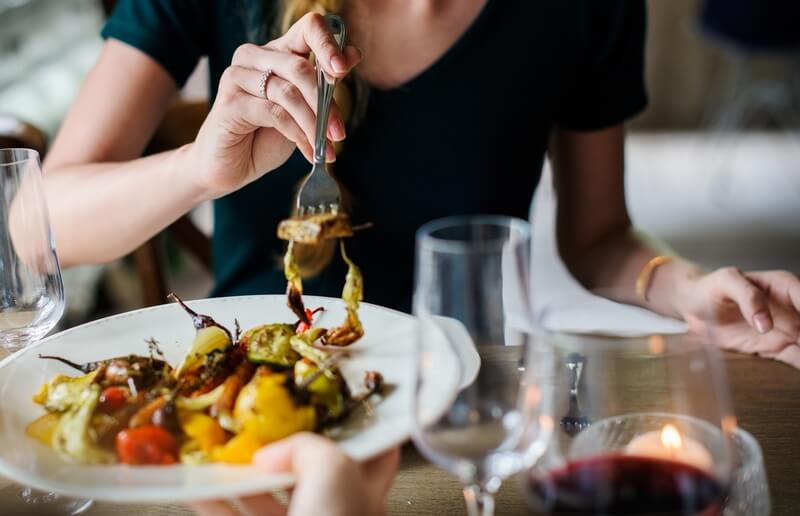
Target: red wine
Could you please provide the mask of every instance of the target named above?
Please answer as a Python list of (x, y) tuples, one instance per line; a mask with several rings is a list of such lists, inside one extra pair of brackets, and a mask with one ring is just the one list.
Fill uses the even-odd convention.
[(707, 473), (693, 466), (671, 461), (623, 455), (608, 455), (568, 463), (562, 468), (551, 472), (544, 477), (533, 474), (528, 479), (526, 493), (530, 506), (540, 514), (552, 515), (573, 514), (621, 515), (647, 514), (658, 515), (705, 516), (719, 515), (726, 495), (726, 490)]

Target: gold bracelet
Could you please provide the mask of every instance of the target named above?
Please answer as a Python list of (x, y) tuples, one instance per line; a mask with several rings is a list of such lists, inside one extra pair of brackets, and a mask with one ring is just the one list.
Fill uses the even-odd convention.
[(660, 255), (654, 257), (648, 261), (638, 274), (635, 287), (637, 295), (642, 302), (648, 302), (648, 294), (654, 270), (662, 265), (674, 260), (675, 256), (664, 255)]

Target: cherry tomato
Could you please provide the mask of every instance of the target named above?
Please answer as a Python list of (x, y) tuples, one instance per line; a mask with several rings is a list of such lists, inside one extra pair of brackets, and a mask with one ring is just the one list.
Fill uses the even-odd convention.
[(123, 387), (108, 387), (101, 392), (98, 409), (102, 412), (108, 414), (112, 413), (124, 407), (128, 399), (128, 390)]
[(165, 465), (177, 463), (178, 443), (175, 437), (162, 427), (154, 426), (145, 426), (136, 428), (124, 430), (118, 433), (116, 439), (116, 447), (119, 458), (122, 463), (133, 465)]

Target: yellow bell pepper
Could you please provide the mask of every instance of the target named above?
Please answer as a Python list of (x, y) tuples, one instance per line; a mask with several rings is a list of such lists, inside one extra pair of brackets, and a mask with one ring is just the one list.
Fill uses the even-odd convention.
[(35, 439), (50, 447), (54, 432), (61, 418), (61, 414), (57, 413), (46, 413), (29, 424), (26, 428), (26, 435)]
[(184, 433), (191, 439), (196, 441), (202, 451), (208, 453), (217, 447), (224, 444), (227, 440), (227, 434), (215, 419), (203, 413), (184, 411), (179, 411), (179, 419)]
[(223, 446), (215, 448), (211, 455), (213, 461), (240, 464), (249, 464), (252, 460), (253, 455), (263, 445), (258, 436), (248, 432), (244, 432), (237, 435), (229, 441)]
[(249, 463), (256, 450), (265, 445), (301, 431), (313, 430), (316, 423), (316, 412), (313, 406), (298, 406), (285, 385), (287, 377), (280, 373), (266, 373), (262, 370), (241, 390), (234, 407), (233, 416), (238, 428), (243, 429), (240, 433), (223, 446), (215, 449), (212, 455), (214, 460), (238, 463)]

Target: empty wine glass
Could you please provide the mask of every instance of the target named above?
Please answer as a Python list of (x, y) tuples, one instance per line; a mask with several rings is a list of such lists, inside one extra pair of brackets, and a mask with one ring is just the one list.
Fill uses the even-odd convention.
[[(600, 515), (625, 514), (649, 514), (706, 516), (720, 515), (730, 492), (735, 459), (734, 435), (737, 423), (731, 409), (726, 373), (717, 349), (705, 340), (686, 335), (625, 338), (590, 335), (551, 334), (545, 338), (550, 341), (554, 354), (552, 380), (554, 416), (559, 425), (546, 452), (531, 469), (522, 475), (522, 488), (533, 514), (551, 515), (572, 514)], [(579, 429), (569, 424), (577, 403), (587, 424)], [(576, 356), (581, 357), (582, 371), (577, 386), (570, 368)]]
[[(13, 353), (45, 336), (57, 324), (64, 311), (64, 294), (60, 268), (51, 233), (41, 177), (39, 157), (37, 151), (26, 149), (0, 149), (0, 343), (8, 352)], [(89, 507), (91, 501), (70, 499), (51, 493), (41, 493), (24, 487), (19, 496), (31, 512), (42, 514), (77, 514)]]
[[(493, 513), (494, 495), (503, 479), (517, 472), (543, 452), (553, 422), (546, 420), (548, 397), (538, 384), (536, 374), (545, 361), (529, 360), (530, 365), (523, 374), (518, 366), (523, 355), (533, 348), (528, 283), (530, 228), (527, 222), (513, 218), (484, 216), (447, 218), (429, 223), (418, 230), (417, 239), (414, 313), (419, 320), (418, 345), (419, 355), (415, 396), (413, 440), (420, 452), (432, 462), (454, 474), (462, 481), (469, 514), (487, 516)], [(507, 345), (518, 352), (508, 355)], [(533, 422), (523, 427), (524, 420)]]

